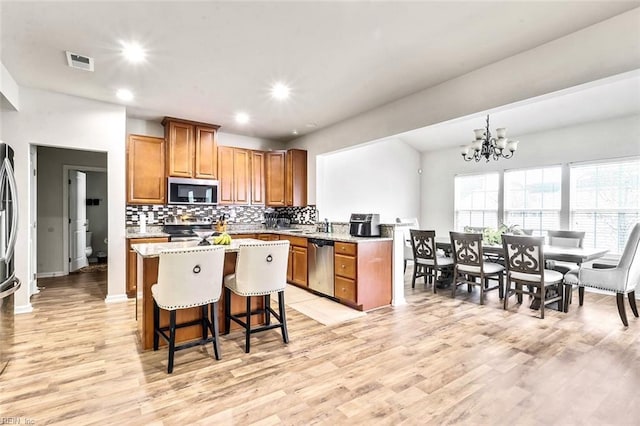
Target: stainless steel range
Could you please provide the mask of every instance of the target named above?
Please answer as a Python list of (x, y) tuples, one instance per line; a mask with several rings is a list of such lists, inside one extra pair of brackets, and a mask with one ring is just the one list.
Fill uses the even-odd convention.
[(207, 217), (203, 218), (183, 219), (173, 217), (173, 218), (166, 221), (163, 227), (163, 232), (169, 234), (169, 241), (181, 241), (198, 240), (200, 239), (194, 231), (200, 229), (213, 230), (213, 224), (211, 218)]

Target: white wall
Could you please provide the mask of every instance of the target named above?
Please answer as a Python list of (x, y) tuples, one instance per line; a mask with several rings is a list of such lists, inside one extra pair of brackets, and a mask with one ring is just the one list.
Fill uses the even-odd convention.
[(640, 7), (574, 33), (435, 86), (297, 139), (291, 143), (292, 147), (308, 150), (308, 198), (310, 204), (316, 200), (316, 156), (325, 153), (398, 134), (407, 131), (486, 110), (640, 68)]
[(394, 223), (396, 217), (419, 217), (420, 177), (418, 170), (420, 166), (420, 153), (399, 139), (394, 138), (316, 157), (320, 166), (318, 166), (318, 203), (319, 219), (327, 218), (331, 221), (347, 222), (351, 213), (380, 213), (382, 223)]
[[(20, 199), (19, 210), (20, 219), (15, 263), (16, 275), (24, 281), (28, 283), (29, 229), (29, 144), (77, 149), (90, 149), (107, 153), (109, 213), (108, 225), (109, 233), (108, 300), (115, 300), (125, 295), (125, 126), (125, 107), (35, 89), (20, 87), (20, 112), (1, 110), (2, 135), (5, 141), (14, 148), (18, 195)], [(23, 285), (16, 295), (16, 312), (31, 310), (28, 285)]]
[(4, 65), (0, 61), (0, 97), (4, 97), (2, 104), (9, 106), (16, 111), (20, 109), (19, 98), (19, 87)]
[[(227, 133), (221, 130), (218, 133), (218, 145), (227, 146), (231, 146), (256, 150), (270, 150), (283, 149), (285, 145), (283, 143), (262, 138), (258, 138)], [(127, 118), (126, 129), (127, 134), (133, 134), (157, 137), (164, 137), (164, 127), (158, 122), (131, 118)]]
[[(63, 165), (98, 167), (107, 168), (107, 154), (103, 152), (95, 152), (45, 147), (40, 146), (38, 150), (38, 173), (37, 177), (38, 195), (37, 233), (38, 241), (37, 256), (38, 262), (37, 269), (38, 273), (62, 275), (65, 268), (65, 262), (63, 250), (64, 240), (69, 237), (63, 232), (64, 225), (63, 218), (63, 205), (66, 201), (63, 197)], [(89, 178), (87, 178), (87, 196), (89, 196)], [(90, 208), (87, 206), (87, 214), (90, 221)], [(106, 191), (106, 182), (104, 182), (104, 190)], [(106, 232), (106, 216), (104, 227)], [(106, 205), (106, 192), (104, 201)]]
[(519, 143), (518, 150), (512, 159), (494, 161), (466, 162), (461, 158), (459, 147), (422, 153), (422, 170), (421, 226), (436, 230), (438, 235), (447, 235), (454, 226), (454, 177), (458, 174), (468, 174), (576, 162), (640, 155), (640, 116), (635, 115), (627, 117), (563, 128), (527, 135), (518, 135)]

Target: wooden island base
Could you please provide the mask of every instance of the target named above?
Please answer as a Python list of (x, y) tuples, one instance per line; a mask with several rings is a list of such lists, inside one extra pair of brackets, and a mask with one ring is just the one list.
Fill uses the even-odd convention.
[[(153, 299), (150, 287), (157, 282), (159, 257), (144, 257), (137, 254), (137, 282), (136, 317), (142, 350), (153, 349)], [(201, 329), (199, 325), (176, 329), (176, 343), (184, 342), (201, 338)], [(201, 318), (201, 307), (178, 310), (176, 316), (178, 325)], [(224, 275), (235, 273), (237, 252), (225, 252)], [(231, 313), (243, 313), (246, 308), (246, 299), (232, 293), (231, 302)], [(223, 290), (218, 305), (219, 332), (224, 333), (224, 307), (227, 302), (224, 298)], [(160, 310), (160, 326), (169, 326), (169, 311)], [(263, 308), (263, 298), (254, 297), (252, 301), (252, 311)], [(252, 324), (262, 324), (264, 320), (264, 314), (252, 315)], [(232, 322), (231, 329), (240, 329), (240, 326)], [(161, 345), (166, 345), (163, 339), (159, 340)]]

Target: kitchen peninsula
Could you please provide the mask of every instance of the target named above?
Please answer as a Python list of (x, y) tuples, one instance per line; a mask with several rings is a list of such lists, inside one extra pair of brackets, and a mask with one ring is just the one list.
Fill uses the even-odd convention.
[[(309, 238), (318, 238), (333, 241), (335, 245), (335, 274), (332, 278), (335, 291), (334, 299), (346, 305), (359, 310), (370, 310), (390, 304), (392, 291), (392, 238), (375, 238), (353, 237), (347, 234), (314, 232), (298, 229), (267, 230), (263, 228), (259, 229), (230, 232), (234, 240), (226, 248), (224, 275), (234, 272), (239, 243), (271, 239), (288, 239), (292, 244), (289, 261), (288, 281), (296, 286), (307, 289), (307, 243)], [(137, 254), (137, 283), (136, 316), (143, 349), (151, 349), (153, 340), (153, 321), (152, 314), (153, 302), (150, 288), (157, 280), (159, 252), (164, 249), (195, 246), (199, 241), (179, 241), (181, 242), (132, 244), (132, 248)], [(198, 338), (200, 331), (199, 327), (195, 326), (178, 330), (177, 341), (183, 341)], [(178, 311), (178, 322), (187, 322), (199, 318), (200, 309)], [(244, 299), (232, 295), (231, 304), (232, 312), (244, 312)], [(218, 307), (221, 319), (226, 301), (221, 297)], [(256, 297), (252, 309), (260, 308), (262, 301)], [(259, 324), (263, 319), (256, 315), (251, 323)], [(168, 315), (161, 317), (161, 324), (168, 323)], [(219, 325), (220, 332), (224, 332), (222, 320)]]

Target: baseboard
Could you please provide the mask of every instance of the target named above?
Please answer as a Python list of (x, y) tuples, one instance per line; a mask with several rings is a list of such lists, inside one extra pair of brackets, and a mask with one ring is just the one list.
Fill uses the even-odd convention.
[(33, 312), (33, 308), (31, 304), (29, 303), (25, 305), (23, 305), (15, 306), (14, 311), (15, 314), (20, 314), (29, 313)]
[(115, 295), (108, 295), (105, 299), (105, 303), (117, 303), (126, 302), (129, 300), (126, 294), (119, 294)]
[(49, 278), (54, 277), (65, 276), (69, 274), (63, 271), (58, 271), (56, 272), (51, 272), (37, 273), (37, 278)]

